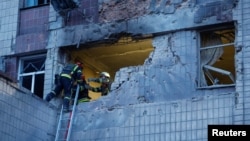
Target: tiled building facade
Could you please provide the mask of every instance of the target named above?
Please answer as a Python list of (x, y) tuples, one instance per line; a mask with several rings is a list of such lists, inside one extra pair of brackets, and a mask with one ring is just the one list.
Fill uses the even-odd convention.
[[(246, 0), (230, 0), (226, 1), (218, 0), (187, 0), (161, 1), (149, 0), (141, 1), (123, 0), (119, 1), (85, 0), (79, 0), (79, 7), (64, 15), (55, 11), (50, 1), (42, 0), (30, 7), (26, 0), (1, 0), (0, 5), (0, 47), (1, 65), (0, 106), (2, 107), (0, 125), (5, 128), (0, 129), (0, 139), (10, 141), (19, 140), (53, 140), (56, 132), (57, 106), (46, 103), (43, 99), (53, 86), (54, 74), (58, 72), (67, 59), (67, 53), (63, 52), (60, 48), (72, 48), (76, 46), (80, 48), (91, 42), (98, 42), (120, 33), (126, 33), (132, 36), (137, 35), (151, 37), (154, 49), (142, 65), (122, 68), (115, 73), (114, 80), (111, 93), (107, 96), (88, 103), (78, 104), (71, 137), (72, 141), (82, 140), (91, 141), (167, 141), (203, 141), (207, 140), (207, 124), (250, 124), (250, 119), (249, 72), (249, 34), (249, 12), (250, 2)], [(229, 47), (234, 49), (228, 50), (224, 49), (223, 53), (213, 49), (213, 58), (206, 57), (203, 50), (207, 50), (206, 46), (210, 48)], [(216, 36), (207, 37), (211, 31), (224, 38), (222, 43), (214, 39)], [(232, 64), (221, 65), (222, 69), (213, 63), (226, 60)], [(209, 73), (211, 70), (220, 74)], [(220, 80), (213, 79), (213, 75)], [(213, 39), (212, 43), (207, 41)], [(23, 90), (24, 87), (30, 91)], [(224, 52), (227, 56), (222, 56)]]

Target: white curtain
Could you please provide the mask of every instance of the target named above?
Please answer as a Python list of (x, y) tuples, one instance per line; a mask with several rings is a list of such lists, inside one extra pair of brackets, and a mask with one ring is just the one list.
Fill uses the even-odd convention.
[[(217, 48), (213, 48), (205, 49), (201, 50), (200, 55), (201, 62), (200, 75), (200, 84), (202, 88), (202, 86), (206, 86), (208, 85), (206, 79), (205, 80), (205, 75), (203, 67), (205, 65), (212, 65), (220, 58), (223, 53), (223, 47), (215, 47)], [(202, 39), (202, 43), (201, 46), (204, 47), (217, 45), (221, 45), (222, 43), (220, 36), (216, 34), (209, 34), (209, 36), (204, 39)]]

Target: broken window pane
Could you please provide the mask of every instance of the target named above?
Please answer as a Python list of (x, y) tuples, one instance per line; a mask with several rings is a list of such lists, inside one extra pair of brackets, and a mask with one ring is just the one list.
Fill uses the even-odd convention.
[(201, 44), (200, 51), (200, 74), (199, 85), (200, 87), (213, 86), (220, 86), (231, 85), (235, 83), (235, 72), (234, 57), (235, 53), (234, 44), (235, 34), (234, 29), (220, 29), (222, 30), (217, 30), (200, 32), (200, 46)]

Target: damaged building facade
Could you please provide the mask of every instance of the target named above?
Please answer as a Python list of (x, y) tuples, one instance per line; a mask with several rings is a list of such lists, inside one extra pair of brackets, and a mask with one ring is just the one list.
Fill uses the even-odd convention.
[(206, 141), (208, 125), (213, 124), (250, 124), (250, 91), (249, 87), (250, 65), (250, 38), (250, 18), (249, 14), (250, 2), (246, 0), (60, 0), (0, 0), (0, 107), (0, 125), (4, 128), (0, 128), (0, 140), (12, 141), (19, 140), (50, 141), (55, 140), (58, 116), (61, 104), (61, 96), (48, 103), (44, 101), (46, 94), (50, 92), (54, 85), (55, 75), (59, 73), (65, 64), (78, 60), (84, 63), (84, 73), (86, 78), (97, 77), (102, 70), (109, 72), (113, 81), (110, 94), (101, 97), (99, 93), (89, 93), (93, 101), (78, 104), (72, 126), (70, 141), (129, 141)]

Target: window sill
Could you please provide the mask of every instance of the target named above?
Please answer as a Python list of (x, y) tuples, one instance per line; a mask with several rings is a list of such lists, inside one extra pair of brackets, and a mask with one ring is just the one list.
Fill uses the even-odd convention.
[(37, 5), (28, 7), (20, 8), (20, 10), (23, 10), (35, 8), (45, 6), (51, 5), (49, 4), (43, 4), (41, 5)]
[(214, 85), (203, 87), (197, 87), (198, 90), (207, 89), (215, 89), (220, 88), (231, 87), (235, 87), (235, 84), (221, 84), (219, 85)]

